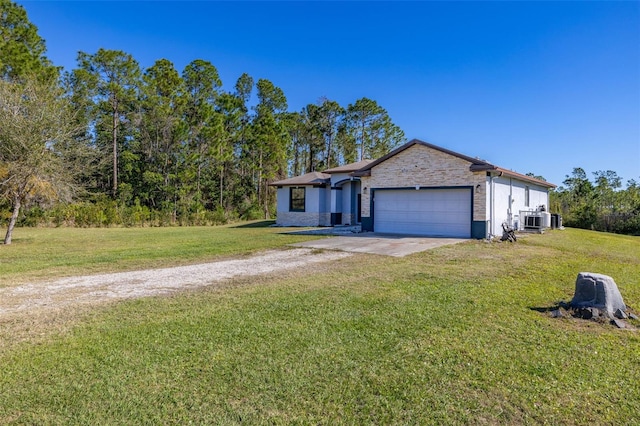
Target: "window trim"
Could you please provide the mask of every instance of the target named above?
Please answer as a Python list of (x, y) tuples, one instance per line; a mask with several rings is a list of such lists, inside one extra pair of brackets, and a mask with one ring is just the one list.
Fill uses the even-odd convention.
[[(290, 187), (289, 196), (289, 211), (292, 212), (305, 212), (306, 204), (306, 187)], [(302, 197), (299, 197), (295, 199), (297, 200), (302, 200), (302, 208), (294, 208), (294, 190), (302, 190)]]

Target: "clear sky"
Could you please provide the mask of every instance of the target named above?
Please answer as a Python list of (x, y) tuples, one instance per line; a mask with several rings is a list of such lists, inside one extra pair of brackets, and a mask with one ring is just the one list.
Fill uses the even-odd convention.
[(122, 50), (133, 55), (143, 68), (151, 66), (157, 59), (168, 58), (180, 72), (193, 59), (206, 59), (218, 68), (225, 90), (232, 91), (237, 78), (245, 71), (256, 80), (264, 77), (283, 89), (292, 112), (325, 96), (345, 106), (364, 96), (375, 100), (388, 111), (393, 121), (403, 129), (408, 139), (416, 138), (523, 173), (533, 172), (560, 186), (573, 167), (582, 167), (589, 175), (596, 170), (615, 170), (623, 179), (640, 181), (640, 1), (499, 2), (295, 2), (49, 1), (19, 0), (47, 43), (47, 56), (57, 65), (69, 70), (75, 67), (78, 50), (93, 54), (100, 48)]

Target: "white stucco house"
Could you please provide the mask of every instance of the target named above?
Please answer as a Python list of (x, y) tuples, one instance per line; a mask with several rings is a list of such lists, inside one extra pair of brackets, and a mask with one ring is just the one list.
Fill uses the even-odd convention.
[(521, 229), (531, 221), (527, 217), (539, 217), (549, 204), (549, 191), (554, 185), (429, 143), (414, 139), (375, 161), (367, 160), (319, 172), (315, 172), (271, 183), (277, 187), (277, 224), (283, 226), (316, 226), (361, 225), (363, 231), (402, 234), (467, 238), (483, 238), (502, 235), (502, 222)]

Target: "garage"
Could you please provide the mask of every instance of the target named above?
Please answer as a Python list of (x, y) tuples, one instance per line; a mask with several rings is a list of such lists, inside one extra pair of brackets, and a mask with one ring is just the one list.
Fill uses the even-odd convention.
[(375, 232), (464, 238), (471, 238), (472, 205), (471, 188), (456, 188), (438, 189), (420, 188), (419, 190), (413, 189), (376, 189), (373, 204), (374, 209), (373, 219)]

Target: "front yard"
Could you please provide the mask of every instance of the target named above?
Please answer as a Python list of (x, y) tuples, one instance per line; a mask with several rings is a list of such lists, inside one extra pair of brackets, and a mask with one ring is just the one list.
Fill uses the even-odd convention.
[[(519, 239), (516, 244), (473, 241), (400, 258), (358, 254), (314, 268), (233, 280), (226, 286), (53, 313), (0, 319), (0, 423), (5, 424), (262, 424), (317, 423), (382, 424), (638, 424), (640, 408), (640, 334), (585, 320), (555, 319), (540, 310), (571, 299), (575, 277), (579, 271), (600, 272), (614, 277), (628, 306), (640, 310), (640, 246), (638, 238), (567, 229)], [(197, 228), (197, 233), (210, 232), (205, 241), (184, 233), (161, 239), (154, 230), (132, 230), (121, 261), (117, 250), (103, 261), (90, 261), (80, 248), (68, 251), (66, 262), (50, 260), (52, 253), (36, 253), (20, 269), (7, 264), (7, 247), (0, 247), (1, 267), (13, 283), (40, 277), (52, 270), (60, 276), (84, 270), (105, 272), (113, 261), (115, 270), (211, 260), (284, 245), (295, 236), (282, 236), (272, 228), (220, 228)], [(15, 247), (39, 251), (38, 236), (21, 242), (16, 233)], [(242, 250), (227, 245), (240, 234)], [(83, 238), (82, 230), (68, 230), (73, 239)], [(66, 243), (63, 231), (55, 238), (63, 248)], [(171, 251), (187, 254), (172, 258)]]

